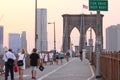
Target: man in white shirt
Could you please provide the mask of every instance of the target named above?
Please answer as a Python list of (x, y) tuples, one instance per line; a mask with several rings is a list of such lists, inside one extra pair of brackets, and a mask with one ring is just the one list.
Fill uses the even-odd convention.
[[(8, 75), (10, 70), (11, 77), (11, 80), (14, 80), (14, 70), (13, 69), (16, 58), (14, 54), (12, 53), (12, 49), (10, 49), (4, 54), (3, 59), (5, 62), (5, 80), (8, 80)], [(9, 64), (12, 60), (13, 60), (13, 63), (11, 64)], [(9, 62), (8, 63), (9, 59), (11, 59), (11, 61)]]

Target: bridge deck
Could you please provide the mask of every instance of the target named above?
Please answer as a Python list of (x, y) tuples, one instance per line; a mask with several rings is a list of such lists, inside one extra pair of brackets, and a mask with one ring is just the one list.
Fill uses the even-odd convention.
[[(51, 65), (47, 64), (45, 67), (44, 71), (42, 73), (38, 68), (37, 71), (37, 80), (96, 80), (92, 78), (95, 76), (94, 75), (93, 71), (92, 70), (90, 65), (87, 60), (82, 61), (81, 62), (79, 58), (71, 58), (69, 62), (66, 62), (64, 59), (63, 64), (59, 63), (58, 65), (55, 64)], [(31, 68), (26, 69), (24, 71), (24, 75), (23, 80), (32, 80), (31, 77)], [(19, 80), (18, 77), (18, 73), (15, 73), (15, 80)], [(0, 76), (0, 80), (4, 80), (4, 75), (2, 76)]]

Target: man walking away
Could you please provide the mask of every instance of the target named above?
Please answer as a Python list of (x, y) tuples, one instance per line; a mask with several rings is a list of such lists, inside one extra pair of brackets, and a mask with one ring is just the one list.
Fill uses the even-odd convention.
[(10, 49), (4, 54), (3, 59), (5, 62), (5, 80), (8, 80), (8, 75), (10, 71), (11, 76), (11, 80), (14, 80), (14, 72), (13, 68), (15, 63), (16, 58), (14, 54), (12, 53), (12, 49)]
[(32, 75), (32, 79), (35, 79), (36, 80), (36, 71), (37, 67), (40, 63), (39, 60), (40, 62), (39, 58), (39, 54), (36, 53), (37, 49), (35, 47), (32, 51), (32, 54), (30, 56), (30, 64), (32, 68), (32, 72), (31, 70)]

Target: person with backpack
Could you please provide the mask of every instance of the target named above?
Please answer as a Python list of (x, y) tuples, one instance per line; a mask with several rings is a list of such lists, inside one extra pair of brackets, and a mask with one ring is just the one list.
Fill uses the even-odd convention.
[(16, 58), (13, 52), (12, 53), (12, 49), (10, 49), (4, 54), (3, 59), (5, 62), (5, 80), (8, 80), (9, 73), (10, 71), (11, 76), (11, 80), (14, 80), (14, 72), (13, 68), (16, 63), (16, 61), (15, 63)]

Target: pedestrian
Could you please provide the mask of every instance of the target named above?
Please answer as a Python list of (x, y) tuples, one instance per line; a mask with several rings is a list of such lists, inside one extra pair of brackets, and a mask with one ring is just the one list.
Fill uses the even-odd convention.
[(82, 49), (80, 52), (80, 58), (82, 62)]
[(67, 51), (65, 57), (66, 55), (66, 60), (68, 63), (70, 55), (69, 51)]
[(60, 55), (61, 65), (63, 63), (64, 55), (63, 50), (62, 52), (61, 50)]
[(40, 63), (43, 64), (44, 60), (44, 55), (46, 54), (42, 51), (40, 51), (39, 55), (40, 59)]
[(36, 51), (38, 50), (35, 48), (32, 50), (32, 54), (30, 54), (30, 65), (32, 68), (31, 75), (32, 73), (32, 79), (36, 79), (36, 71), (37, 67), (40, 63), (39, 57), (39, 53), (38, 55)]
[(21, 49), (21, 51), (22, 52), (18, 53), (17, 61), (18, 61), (22, 60), (23, 61), (23, 65), (19, 66), (18, 64), (18, 70), (19, 68), (18, 72), (19, 70), (19, 80), (23, 80), (23, 70), (25, 70), (25, 59), (26, 55), (25, 57), (26, 52), (25, 49)]
[(56, 63), (57, 65), (58, 63), (59, 57), (59, 53), (57, 51), (55, 55)]
[(49, 52), (49, 57), (50, 65), (54, 64), (53, 63), (53, 61), (54, 55), (52, 51)]
[(44, 64), (47, 65), (48, 59), (48, 53), (47, 51), (44, 55)]
[(9, 73), (10, 71), (11, 76), (11, 80), (14, 80), (14, 72), (13, 68), (16, 63), (15, 59), (16, 61), (16, 58), (13, 52), (12, 53), (12, 49), (10, 49), (4, 54), (3, 59), (5, 62), (5, 80), (8, 80)]

